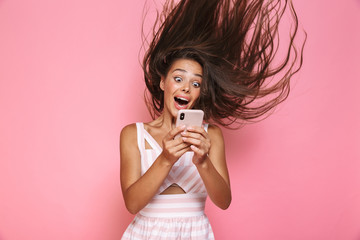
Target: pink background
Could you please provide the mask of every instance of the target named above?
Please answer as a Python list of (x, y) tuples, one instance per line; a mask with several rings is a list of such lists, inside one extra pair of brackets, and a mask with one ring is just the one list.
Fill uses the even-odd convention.
[[(92, 0), (34, 1), (0, 0), (0, 240), (34, 239), (39, 240), (118, 239), (133, 217), (124, 208), (119, 181), (119, 158), (118, 141), (121, 128), (130, 122), (150, 120), (143, 101), (144, 84), (138, 58), (141, 41), (141, 23), (144, 0), (126, 1), (105, 0), (100, 2)], [(217, 239), (272, 240), (360, 240), (360, 59), (360, 1), (327, 0), (305, 1), (295, 0), (302, 27), (309, 33), (303, 69), (294, 79), (291, 95), (271, 117), (260, 123), (249, 125), (236, 131), (224, 130), (234, 200), (227, 211), (218, 210), (211, 202), (207, 201), (207, 211)]]

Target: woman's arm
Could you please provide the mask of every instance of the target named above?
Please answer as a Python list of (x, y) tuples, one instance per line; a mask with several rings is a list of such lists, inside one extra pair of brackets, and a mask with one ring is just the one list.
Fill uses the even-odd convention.
[(143, 176), (141, 176), (141, 165), (140, 154), (137, 142), (137, 131), (135, 123), (123, 128), (120, 137), (120, 178), (123, 195), (126, 207), (130, 213), (135, 214), (147, 205), (156, 193), (167, 176), (173, 165), (183, 153), (189, 150), (189, 145), (183, 143), (181, 138), (174, 140), (174, 136), (185, 129), (182, 127), (175, 128), (166, 135), (163, 141), (163, 151)]
[(231, 202), (231, 195), (230, 182), (226, 163), (224, 142), (221, 129), (217, 126), (211, 125), (208, 129), (208, 133), (198, 128), (188, 128), (187, 133), (181, 134), (185, 137), (184, 141), (192, 145), (191, 147), (194, 152), (194, 156), (193, 160), (204, 183), (210, 198), (214, 203), (216, 205), (222, 209), (227, 209)]

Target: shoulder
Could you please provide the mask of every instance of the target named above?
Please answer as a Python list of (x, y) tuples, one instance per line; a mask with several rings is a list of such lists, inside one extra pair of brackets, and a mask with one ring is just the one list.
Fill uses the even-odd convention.
[(121, 131), (120, 136), (120, 140), (125, 140), (136, 139), (137, 134), (137, 130), (136, 123), (131, 123), (133, 124), (126, 125)]
[(210, 124), (208, 126), (208, 134), (211, 136), (221, 136), (222, 138), (222, 132), (221, 128), (216, 125)]
[(223, 136), (221, 128), (216, 125), (210, 124), (208, 126), (208, 134), (210, 138), (213, 143), (215, 142), (221, 144), (219, 143), (223, 143)]

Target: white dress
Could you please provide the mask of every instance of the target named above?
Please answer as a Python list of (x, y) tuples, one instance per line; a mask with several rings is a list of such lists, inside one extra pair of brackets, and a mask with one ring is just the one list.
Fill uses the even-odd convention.
[[(198, 172), (192, 161), (193, 152), (187, 152), (175, 163), (167, 177), (152, 200), (139, 212), (123, 234), (122, 240), (157, 240), (182, 239), (201, 240), (214, 239), (213, 231), (207, 217), (204, 213), (205, 203), (207, 196), (206, 189)], [(161, 147), (145, 129), (143, 123), (137, 123), (137, 133), (138, 145), (141, 157), (141, 174), (143, 175), (152, 164), (162, 151)], [(177, 194), (161, 195), (159, 194), (174, 183), (178, 185), (187, 193), (183, 194)], [(145, 149), (145, 142), (146, 140), (153, 149)], [(207, 125), (203, 126), (207, 131)]]

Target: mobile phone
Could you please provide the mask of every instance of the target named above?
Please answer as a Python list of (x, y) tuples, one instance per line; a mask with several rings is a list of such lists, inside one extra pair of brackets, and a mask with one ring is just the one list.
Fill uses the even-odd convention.
[[(202, 126), (204, 113), (202, 110), (192, 109), (183, 109), (178, 111), (176, 122), (176, 127), (179, 126), (185, 125), (186, 127), (195, 126)], [(179, 136), (177, 134), (177, 136), (175, 138)]]

